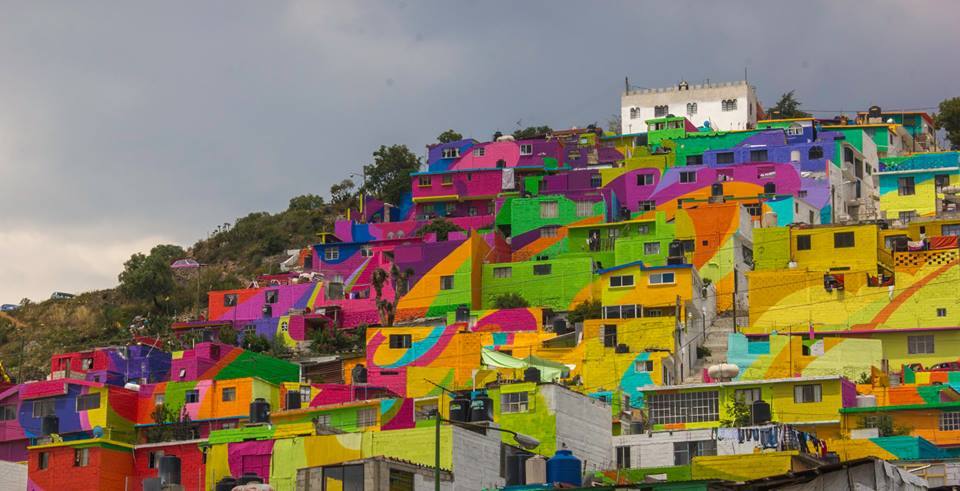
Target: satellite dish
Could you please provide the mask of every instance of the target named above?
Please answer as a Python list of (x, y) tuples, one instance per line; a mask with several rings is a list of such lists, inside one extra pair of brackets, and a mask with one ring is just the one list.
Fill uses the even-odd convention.
[(101, 426), (97, 425), (92, 429), (92, 433), (95, 439), (96, 438), (101, 438), (105, 435), (105, 431), (104, 430)]

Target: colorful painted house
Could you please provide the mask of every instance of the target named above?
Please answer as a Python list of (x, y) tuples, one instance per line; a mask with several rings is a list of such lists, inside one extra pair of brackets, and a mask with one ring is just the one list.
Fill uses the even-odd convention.
[(881, 167), (878, 173), (880, 188), (880, 209), (886, 218), (909, 222), (921, 217), (930, 217), (959, 210), (955, 193), (944, 193), (960, 185), (960, 152), (914, 154), (906, 157), (892, 157), (881, 160)]

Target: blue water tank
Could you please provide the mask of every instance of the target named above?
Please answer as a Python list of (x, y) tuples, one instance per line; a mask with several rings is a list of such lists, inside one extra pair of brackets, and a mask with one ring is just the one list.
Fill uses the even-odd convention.
[(577, 486), (581, 486), (582, 482), (582, 462), (572, 454), (571, 450), (561, 449), (556, 452), (554, 456), (547, 461), (547, 482), (554, 483), (563, 483)]

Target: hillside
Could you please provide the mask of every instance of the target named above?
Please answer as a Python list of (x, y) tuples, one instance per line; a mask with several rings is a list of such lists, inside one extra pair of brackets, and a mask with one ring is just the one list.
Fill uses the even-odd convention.
[[(145, 324), (144, 332), (159, 335), (169, 340), (169, 325), (179, 314), (192, 312), (195, 306), (197, 286), (195, 272), (174, 273), (168, 268), (171, 258), (193, 257), (203, 264), (200, 280), (200, 308), (206, 308), (206, 290), (240, 287), (258, 275), (277, 271), (287, 249), (301, 247), (316, 241), (316, 234), (328, 228), (343, 209), (343, 203), (327, 204), (320, 196), (306, 195), (291, 199), (288, 209), (278, 213), (256, 212), (218, 226), (214, 232), (185, 250), (178, 246), (162, 245), (145, 255), (135, 253), (124, 267), (127, 281), (116, 288), (82, 293), (71, 299), (28, 303), (16, 311), (0, 316), (0, 360), (11, 376), (16, 377), (21, 370), (23, 379), (41, 378), (48, 373), (50, 356), (54, 353), (87, 349), (94, 346), (128, 343), (133, 338), (128, 327), (132, 324)], [(161, 267), (149, 271), (151, 262)]]

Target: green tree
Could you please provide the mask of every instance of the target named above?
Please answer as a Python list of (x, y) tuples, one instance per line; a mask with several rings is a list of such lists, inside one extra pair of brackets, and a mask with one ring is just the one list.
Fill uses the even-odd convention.
[(532, 126), (517, 130), (513, 132), (513, 137), (518, 140), (523, 139), (529, 139), (544, 136), (552, 132), (553, 131), (551, 127), (545, 125), (543, 126)]
[(345, 179), (338, 183), (330, 187), (331, 203), (335, 205), (346, 205), (351, 201), (355, 194), (354, 192), (355, 184), (351, 179)]
[(420, 159), (404, 145), (393, 145), (388, 147), (383, 145), (373, 153), (374, 163), (363, 166), (366, 177), (366, 183), (363, 188), (364, 192), (388, 203), (399, 204), (403, 195), (411, 190), (411, 183), (410, 174), (419, 170), (421, 163)]
[(428, 233), (435, 233), (438, 241), (447, 241), (450, 232), (461, 232), (465, 230), (454, 223), (442, 218), (436, 218), (429, 223), (423, 226), (414, 233), (417, 235), (422, 236)]
[(936, 117), (937, 128), (945, 130), (947, 138), (950, 142), (952, 150), (960, 149), (960, 97), (955, 97), (942, 101), (939, 105), (939, 111)]
[(437, 136), (437, 140), (440, 144), (445, 143), (462, 140), (463, 138), (462, 134), (458, 133), (451, 129), (448, 129)]
[(218, 336), (220, 342), (232, 345), (236, 345), (238, 341), (238, 333), (232, 326), (226, 325), (221, 327), (219, 331)]
[(509, 292), (497, 296), (494, 298), (493, 305), (495, 309), (503, 309), (524, 308), (529, 307), (529, 303), (521, 294), (514, 292)]
[(620, 135), (622, 127), (622, 116), (619, 112), (610, 117), (607, 122), (607, 131), (616, 135)]
[(304, 210), (306, 211), (322, 209), (326, 204), (323, 197), (312, 194), (307, 194), (292, 198), (289, 202), (288, 210)]
[[(395, 263), (391, 268), (389, 273), (381, 268), (375, 269), (372, 274), (371, 281), (376, 293), (376, 298), (375, 302), (378, 312), (378, 316), (382, 326), (392, 326), (395, 319), (396, 310), (399, 300), (406, 294), (409, 287), (409, 280), (415, 272), (409, 268), (401, 272), (398, 266)], [(389, 283), (394, 291), (392, 300), (385, 298), (383, 294), (384, 286)]]
[(176, 284), (170, 264), (174, 261), (187, 255), (181, 247), (174, 245), (158, 245), (151, 250), (149, 255), (137, 253), (124, 263), (124, 271), (118, 276), (121, 291), (129, 298), (151, 303), (158, 312), (163, 310), (165, 300), (176, 290)]
[(781, 96), (780, 100), (767, 112), (770, 114), (771, 119), (784, 119), (803, 118), (810, 117), (810, 114), (800, 110), (801, 103), (795, 97), (795, 91), (791, 90)]
[(567, 321), (571, 323), (576, 323), (591, 319), (598, 319), (602, 318), (602, 303), (598, 300), (585, 300), (579, 304), (571, 311), (567, 315)]
[(733, 400), (726, 403), (726, 411), (727, 417), (720, 421), (722, 427), (739, 427), (751, 425), (751, 409), (741, 398), (736, 398)]
[(261, 335), (258, 335), (252, 332), (245, 332), (242, 342), (242, 347), (249, 351), (260, 353), (269, 351), (272, 347), (270, 341), (265, 337)]

